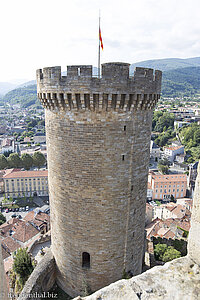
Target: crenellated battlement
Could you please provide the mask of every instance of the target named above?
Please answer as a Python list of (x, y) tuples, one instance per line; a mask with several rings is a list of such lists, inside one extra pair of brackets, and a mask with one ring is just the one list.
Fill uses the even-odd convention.
[(57, 109), (66, 110), (86, 110), (99, 111), (103, 110), (107, 111), (112, 110), (118, 111), (143, 110), (152, 109), (156, 104), (160, 97), (162, 73), (161, 71), (145, 68), (136, 68), (133, 76), (129, 76), (129, 63), (108, 63), (102, 64), (101, 78), (98, 78), (92, 74), (92, 65), (81, 65), (67, 66), (67, 75), (62, 77), (61, 66), (49, 67), (37, 70), (37, 83), (38, 97), (45, 108), (53, 110)]

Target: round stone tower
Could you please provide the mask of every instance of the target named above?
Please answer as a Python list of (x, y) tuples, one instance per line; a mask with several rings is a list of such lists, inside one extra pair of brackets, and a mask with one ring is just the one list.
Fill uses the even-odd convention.
[(67, 66), (67, 76), (61, 76), (61, 67), (52, 67), (37, 71), (37, 81), (38, 97), (45, 109), (49, 178), (49, 187), (51, 214), (52, 249), (57, 265), (57, 282), (69, 295), (76, 296), (87, 286), (92, 292), (122, 278), (123, 272), (130, 272), (135, 275), (141, 272), (144, 249), (144, 238), (145, 210), (152, 116), (152, 111), (160, 96), (162, 72), (144, 68), (136, 68), (134, 75), (129, 77), (129, 63), (107, 63), (102, 65), (102, 78), (92, 77), (92, 66)]

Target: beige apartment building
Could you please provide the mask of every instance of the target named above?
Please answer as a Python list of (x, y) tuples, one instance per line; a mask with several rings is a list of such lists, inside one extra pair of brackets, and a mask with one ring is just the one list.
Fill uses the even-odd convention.
[(48, 172), (47, 170), (29, 171), (21, 171), (13, 169), (13, 171), (3, 176), (5, 197), (11, 197), (15, 198), (19, 197), (28, 196), (26, 197), (33, 196), (47, 196), (48, 194)]
[(185, 174), (171, 174), (167, 175), (157, 174), (150, 172), (148, 177), (148, 181), (151, 187), (152, 191), (152, 199), (165, 200), (171, 199), (172, 194), (175, 199), (178, 198), (183, 198), (186, 196), (187, 180), (187, 175)]

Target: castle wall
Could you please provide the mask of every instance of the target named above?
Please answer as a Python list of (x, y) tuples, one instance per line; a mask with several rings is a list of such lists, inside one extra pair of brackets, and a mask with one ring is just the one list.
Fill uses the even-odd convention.
[(195, 262), (196, 263), (200, 265), (200, 238), (197, 237), (199, 237), (200, 229), (200, 163), (198, 166), (198, 173), (195, 184), (195, 188), (193, 202), (192, 214), (191, 227), (189, 235), (188, 250), (188, 252), (190, 256)]
[[(148, 69), (138, 68), (133, 78), (129, 78), (129, 64), (114, 63), (102, 65), (102, 78), (93, 78), (91, 66), (70, 66), (67, 70), (67, 76), (62, 77), (60, 67), (47, 68), (37, 71), (38, 88), (38, 96), (45, 108), (48, 157), (50, 204), (51, 208), (52, 251), (57, 265), (57, 282), (68, 294), (75, 296), (79, 294), (86, 284), (93, 291), (121, 278), (124, 271), (130, 271), (135, 275), (141, 272), (144, 241), (145, 207), (149, 156), (152, 110), (159, 98), (161, 77), (161, 72)], [(90, 267), (82, 264), (82, 256), (85, 252), (90, 254)]]
[(6, 282), (4, 266), (2, 255), (2, 247), (0, 242), (0, 299), (4, 300), (8, 300), (8, 295), (7, 282)]

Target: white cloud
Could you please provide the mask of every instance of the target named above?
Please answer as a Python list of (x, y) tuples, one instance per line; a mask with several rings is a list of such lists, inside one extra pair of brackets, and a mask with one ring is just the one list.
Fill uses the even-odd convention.
[(98, 19), (99, 7), (101, 11), (101, 25), (104, 48), (102, 55), (102, 62), (115, 61), (126, 61), (130, 63), (147, 59), (171, 57), (178, 57), (183, 58), (187, 57), (200, 56), (199, 49), (199, 38), (200, 28), (199, 15), (200, 5), (198, 0), (142, 0), (138, 1), (128, 0), (118, 0), (114, 1), (108, 0), (39, 0), (10, 0), (1, 2), (0, 7), (1, 46), (0, 51), (1, 62), (0, 75), (0, 81), (5, 81), (14, 78), (25, 78), (30, 79), (34, 78), (36, 68), (41, 68), (47, 66), (60, 65), (65, 69), (67, 64), (90, 64), (97, 65), (98, 45)]

